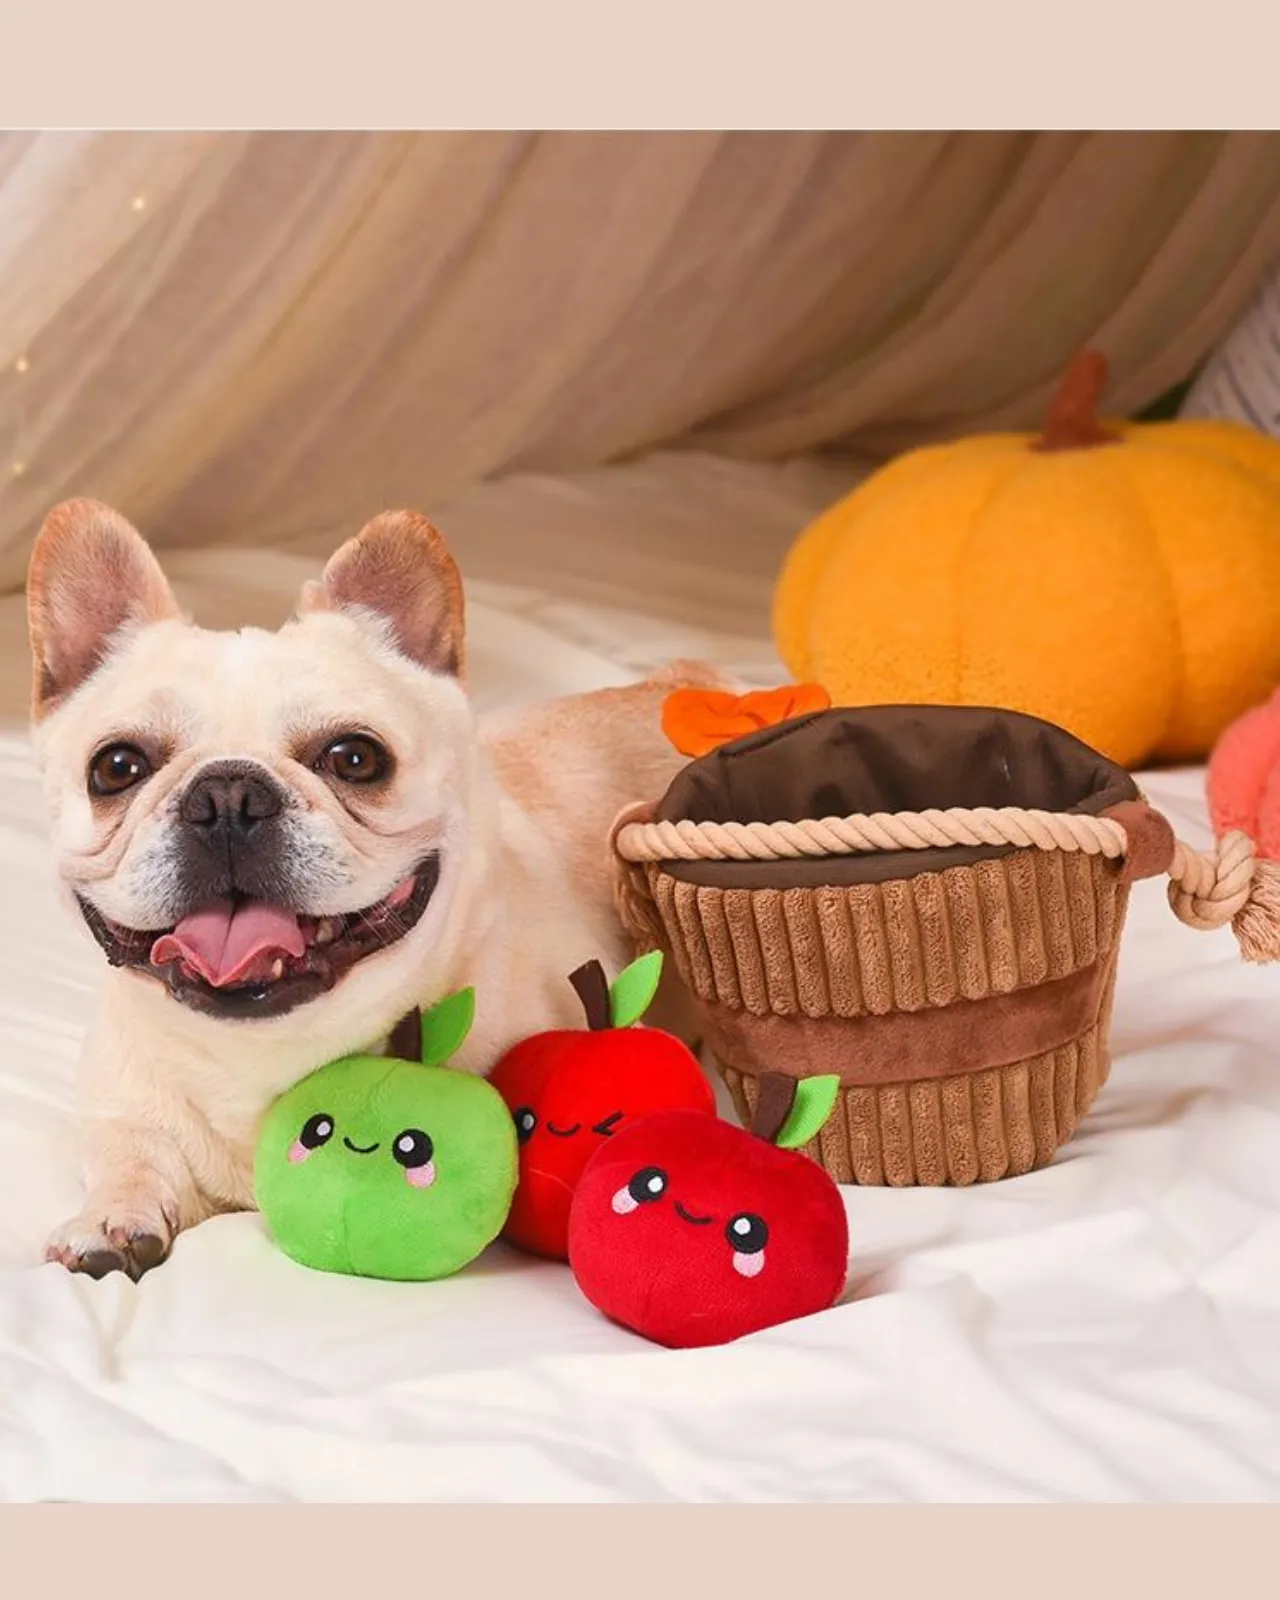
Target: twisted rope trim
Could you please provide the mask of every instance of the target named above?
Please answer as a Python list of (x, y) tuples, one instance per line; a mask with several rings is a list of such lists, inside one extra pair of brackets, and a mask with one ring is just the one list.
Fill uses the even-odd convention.
[(631, 862), (718, 860), (761, 861), (869, 852), (1006, 845), (1074, 851), (1116, 859), (1124, 855), (1127, 843), (1124, 827), (1112, 819), (1026, 808), (940, 808), (919, 812), (876, 813), (769, 823), (666, 821), (626, 824), (617, 834), (616, 849)]
[[(1010, 807), (933, 809), (921, 812), (876, 813), (772, 823), (632, 822), (619, 828), (614, 846), (624, 861), (637, 865), (677, 861), (771, 861), (882, 851), (938, 849), (959, 846), (1008, 846), (1077, 852), (1119, 861), (1127, 853), (1126, 829), (1115, 819)], [(1209, 931), (1233, 922), (1243, 955), (1253, 961), (1280, 959), (1280, 875), (1257, 861), (1252, 839), (1239, 831), (1224, 834), (1215, 855), (1205, 855), (1178, 839), (1169, 869), (1169, 902), (1176, 916), (1188, 926)]]
[(1210, 931), (1231, 921), (1245, 908), (1251, 897), (1255, 873), (1255, 852), (1253, 842), (1243, 833), (1237, 831), (1224, 834), (1215, 857), (1206, 856), (1178, 839), (1169, 872), (1170, 881), (1168, 892), (1171, 906), (1178, 918), (1189, 926)]

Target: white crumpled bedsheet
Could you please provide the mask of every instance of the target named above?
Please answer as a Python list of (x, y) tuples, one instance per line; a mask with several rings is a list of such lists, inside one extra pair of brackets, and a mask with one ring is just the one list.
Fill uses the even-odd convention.
[[(94, 1284), (38, 1262), (44, 1232), (77, 1204), (71, 1075), (99, 957), (55, 899), (38, 794), (22, 734), (0, 734), (0, 1497), (11, 1499), (1032, 1500), (1271, 1499), (1280, 1494), (1280, 971), (1243, 967), (1229, 934), (1197, 935), (1176, 923), (1157, 884), (1138, 886), (1122, 954), (1112, 1078), (1081, 1132), (1047, 1171), (971, 1190), (846, 1191), (853, 1247), (850, 1293), (834, 1311), (715, 1350), (668, 1353), (607, 1324), (578, 1296), (567, 1269), (495, 1249), (457, 1279), (430, 1285), (386, 1284), (313, 1275), (276, 1252), (253, 1214), (215, 1219), (179, 1239), (172, 1261), (136, 1286), (116, 1277)], [(620, 657), (591, 646), (585, 612), (561, 628), (494, 590), (472, 608), (475, 674), (485, 702), (620, 680)], [(1189, 838), (1206, 841), (1198, 773), (1151, 778), (1147, 789)], [(673, 649), (717, 648), (683, 631)]]

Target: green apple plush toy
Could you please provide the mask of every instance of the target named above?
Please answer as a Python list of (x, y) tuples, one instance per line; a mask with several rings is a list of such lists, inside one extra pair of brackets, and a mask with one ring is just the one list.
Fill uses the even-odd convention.
[(416, 1060), (354, 1054), (319, 1068), (288, 1091), (266, 1113), (257, 1142), (254, 1172), (255, 1198), (270, 1233), (289, 1257), (322, 1271), (399, 1280), (429, 1280), (457, 1272), (497, 1237), (507, 1218), (517, 1179), (517, 1135), (503, 1098), (483, 1078), (444, 1067), (465, 1040), (474, 1018), (474, 992), (468, 988), (445, 999), (418, 1022), (416, 1015), (397, 1028), (392, 1050), (418, 1048)]

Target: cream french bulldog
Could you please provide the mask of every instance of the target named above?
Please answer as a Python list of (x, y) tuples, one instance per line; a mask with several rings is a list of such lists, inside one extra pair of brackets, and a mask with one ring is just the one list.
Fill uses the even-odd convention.
[(464, 688), (464, 611), (459, 573), (439, 533), (415, 512), (385, 513), (339, 550), (280, 631), (209, 632), (186, 622), (150, 549), (124, 517), (94, 501), (74, 500), (49, 514), (33, 551), (29, 579), (35, 733), (61, 879), (108, 963), (81, 1065), (86, 1193), (83, 1209), (52, 1236), (46, 1254), (74, 1271), (142, 1273), (165, 1258), (177, 1233), (215, 1212), (252, 1206), (251, 1154), (258, 1119), (272, 1098), (322, 1062), (384, 1041), (400, 1016), (465, 984), (477, 988), (478, 1021), (455, 1065), (482, 1071), (522, 1035), (575, 1022), (576, 999), (565, 974), (592, 956), (619, 966), (629, 955), (613, 908), (605, 836), (625, 803), (662, 792), (680, 762), (660, 732), (659, 703), (675, 682), (714, 682), (701, 668), (552, 703), (481, 731)]

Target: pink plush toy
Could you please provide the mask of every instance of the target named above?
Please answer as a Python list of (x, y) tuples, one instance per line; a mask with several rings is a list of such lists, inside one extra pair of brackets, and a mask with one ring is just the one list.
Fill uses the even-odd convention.
[(1244, 713), (1224, 731), (1212, 753), (1208, 777), (1208, 801), (1215, 833), (1220, 837), (1237, 829), (1253, 840), (1259, 858), (1280, 862), (1280, 690), (1269, 701)]
[(1250, 961), (1280, 960), (1280, 689), (1268, 701), (1244, 713), (1222, 733), (1210, 757), (1207, 786), (1209, 809), (1221, 856), (1245, 842), (1254, 857), (1248, 899), (1233, 921), (1242, 952)]

